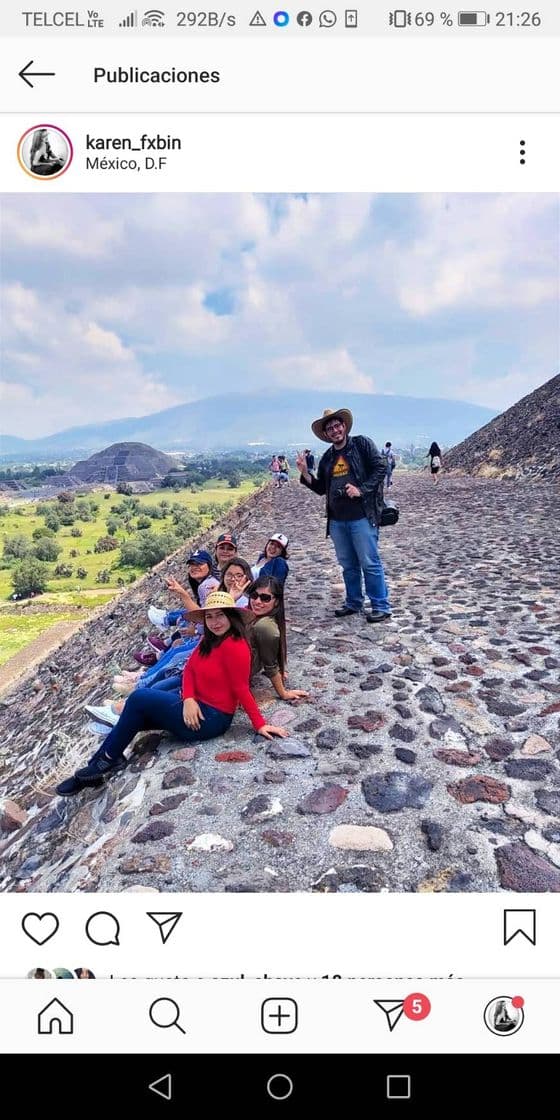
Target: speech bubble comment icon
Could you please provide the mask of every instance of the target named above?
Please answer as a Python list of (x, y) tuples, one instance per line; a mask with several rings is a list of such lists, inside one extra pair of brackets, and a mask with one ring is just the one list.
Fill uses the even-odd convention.
[(120, 945), (119, 937), (120, 933), (120, 926), (118, 920), (112, 913), (100, 911), (95, 913), (88, 918), (85, 928), (86, 935), (91, 942), (99, 946)]

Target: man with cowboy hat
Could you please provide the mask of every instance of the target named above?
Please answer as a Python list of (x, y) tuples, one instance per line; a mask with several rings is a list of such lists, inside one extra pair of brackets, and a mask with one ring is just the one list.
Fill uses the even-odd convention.
[(338, 618), (361, 612), (364, 604), (362, 576), (372, 609), (367, 622), (383, 622), (392, 616), (383, 566), (378, 551), (378, 529), (383, 502), (383, 483), (386, 472), (386, 465), (374, 442), (366, 436), (349, 437), (354, 421), (349, 409), (325, 409), (322, 416), (311, 424), (314, 435), (331, 446), (320, 459), (317, 476), (310, 475), (304, 454), (300, 453), (296, 461), (302, 483), (319, 495), (326, 495), (327, 535), (332, 537), (338, 561), (342, 568), (346, 592), (345, 604), (334, 612)]

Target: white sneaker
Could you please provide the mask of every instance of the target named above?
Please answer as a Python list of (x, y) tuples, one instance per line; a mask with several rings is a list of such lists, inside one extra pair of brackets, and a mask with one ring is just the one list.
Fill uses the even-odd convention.
[(155, 626), (162, 627), (166, 626), (167, 612), (152, 605), (150, 605), (147, 612), (149, 621)]
[(102, 737), (106, 737), (109, 732), (109, 725), (101, 722), (89, 721), (86, 728), (89, 732), (98, 736)]
[(114, 711), (110, 705), (103, 706), (85, 705), (85, 709), (94, 719), (113, 727), (118, 721), (120, 715)]

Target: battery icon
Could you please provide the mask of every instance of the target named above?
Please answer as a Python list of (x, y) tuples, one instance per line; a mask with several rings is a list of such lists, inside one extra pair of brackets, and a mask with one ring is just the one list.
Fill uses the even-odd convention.
[(489, 15), (484, 11), (474, 11), (470, 12), (458, 12), (458, 26), (480, 27), (485, 26), (491, 21)]

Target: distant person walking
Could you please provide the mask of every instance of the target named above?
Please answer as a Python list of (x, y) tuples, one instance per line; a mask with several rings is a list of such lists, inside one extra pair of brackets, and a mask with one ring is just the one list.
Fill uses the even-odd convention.
[(392, 484), (392, 474), (396, 465), (396, 460), (392, 449), (392, 445), (390, 441), (387, 441), (382, 450), (381, 454), (385, 460), (386, 466), (386, 481), (385, 479), (386, 488), (389, 489)]
[(437, 442), (432, 442), (432, 443), (426, 456), (430, 458), (430, 468), (434, 484), (436, 484), (438, 475), (443, 463), (442, 453)]
[(278, 488), (280, 487), (280, 464), (278, 456), (274, 455), (270, 462), (269, 469), (272, 474), (274, 486)]
[(307, 467), (309, 474), (313, 474), (315, 469), (315, 457), (310, 449), (305, 449), (303, 453), (305, 455)]
[(289, 472), (290, 468), (289, 463), (285, 455), (278, 456), (280, 468), (279, 481), (280, 484), (289, 482)]
[(378, 550), (378, 529), (383, 503), (383, 482), (386, 472), (386, 464), (372, 439), (361, 435), (350, 437), (354, 417), (348, 409), (326, 409), (322, 417), (311, 424), (314, 435), (331, 446), (320, 459), (316, 478), (309, 473), (304, 453), (298, 454), (296, 462), (301, 475), (300, 481), (315, 493), (326, 496), (327, 516), (327, 535), (332, 537), (338, 562), (342, 568), (346, 592), (345, 604), (334, 612), (338, 618), (362, 612), (364, 600), (362, 576), (372, 609), (366, 621), (376, 623), (391, 618), (391, 609), (384, 571)]

